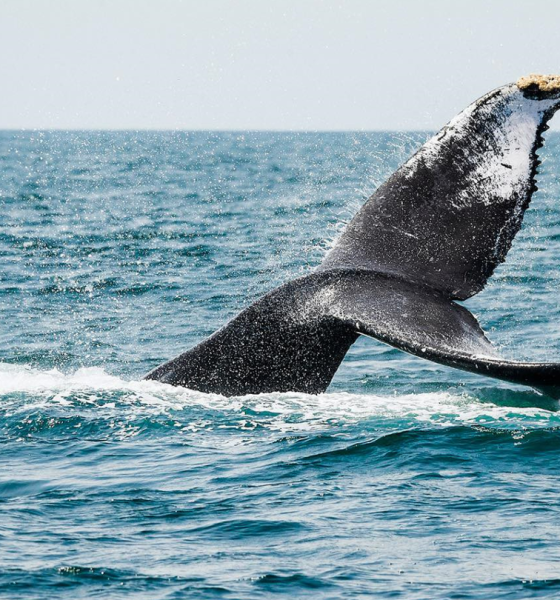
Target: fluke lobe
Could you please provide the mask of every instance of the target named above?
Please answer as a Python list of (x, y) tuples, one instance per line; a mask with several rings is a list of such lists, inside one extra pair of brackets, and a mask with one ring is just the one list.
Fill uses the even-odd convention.
[(539, 389), (559, 398), (560, 394), (560, 363), (526, 363), (501, 358), (480, 327), (474, 315), (454, 301), (466, 299), (481, 291), (499, 263), (504, 261), (534, 191), (538, 162), (537, 151), (542, 145), (547, 122), (560, 106), (560, 76), (531, 75), (484, 95), (458, 115), (376, 190), (347, 226), (339, 240), (315, 271), (268, 293), (199, 345), (151, 371), (146, 378), (202, 391), (230, 395), (291, 391), (318, 393), (325, 391), (350, 346), (361, 335), (372, 337), (412, 354), (449, 366)]

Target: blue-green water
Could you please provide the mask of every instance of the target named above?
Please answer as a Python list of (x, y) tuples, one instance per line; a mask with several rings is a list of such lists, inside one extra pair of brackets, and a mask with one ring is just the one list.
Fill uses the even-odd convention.
[[(422, 134), (0, 133), (0, 449), (0, 595), (7, 598), (399, 598), (556, 598), (560, 596), (560, 415), (557, 403), (532, 391), (434, 365), (365, 338), (357, 341), (325, 395), (275, 394), (230, 399), (139, 380), (150, 369), (196, 343), (261, 294), (317, 265), (339, 230), (369, 193), (427, 138)], [(560, 135), (550, 134), (544, 149), (539, 188), (512, 251), (483, 293), (467, 302), (491, 337), (509, 357), (560, 360)]]

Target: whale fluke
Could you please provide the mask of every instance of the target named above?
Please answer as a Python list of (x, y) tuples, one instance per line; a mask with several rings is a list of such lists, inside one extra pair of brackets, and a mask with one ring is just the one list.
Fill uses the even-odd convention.
[(504, 260), (534, 192), (538, 161), (537, 152), (549, 119), (560, 106), (560, 76), (533, 76), (493, 91), (469, 106), (430, 140), (368, 199), (314, 273), (287, 283), (264, 296), (201, 344), (150, 372), (146, 377), (203, 391), (231, 395), (279, 391), (324, 392), (347, 351), (359, 335), (373, 337), (402, 350), (445, 365), (533, 387), (555, 396), (560, 396), (560, 364), (516, 362), (501, 358), (469, 311), (455, 302), (480, 292), (498, 264)]

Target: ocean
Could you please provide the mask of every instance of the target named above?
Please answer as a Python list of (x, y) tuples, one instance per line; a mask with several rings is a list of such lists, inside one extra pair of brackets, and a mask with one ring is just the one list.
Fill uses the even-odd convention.
[[(430, 135), (423, 133), (5, 132), (0, 132), (0, 597), (13, 599), (92, 598), (178, 599), (339, 598), (477, 599), (559, 598), (560, 590), (560, 415), (557, 402), (528, 389), (446, 368), (403, 353), (372, 339), (360, 339), (352, 348), (325, 395), (286, 393), (227, 398), (140, 380), (151, 369), (201, 341), (263, 293), (314, 268), (366, 197)], [(542, 151), (538, 190), (507, 259), (481, 294), (465, 302), (505, 356), (532, 360), (560, 360), (560, 134), (551, 132)]]

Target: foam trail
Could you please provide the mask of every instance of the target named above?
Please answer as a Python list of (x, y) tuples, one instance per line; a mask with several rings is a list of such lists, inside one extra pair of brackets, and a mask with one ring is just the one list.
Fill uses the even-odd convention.
[(98, 417), (131, 416), (171, 415), (183, 422), (196, 413), (197, 419), (189, 424), (200, 428), (202, 420), (206, 428), (239, 425), (241, 419), (269, 430), (284, 431), (302, 431), (357, 425), (406, 427), (418, 424), (441, 427), (468, 425), (491, 425), (509, 428), (535, 428), (560, 426), (560, 418), (553, 412), (541, 408), (501, 406), (484, 402), (474, 396), (461, 393), (454, 390), (413, 394), (371, 394), (329, 393), (314, 395), (295, 393), (276, 393), (235, 397), (230, 398), (180, 388), (154, 381), (128, 380), (109, 374), (100, 368), (82, 368), (67, 374), (55, 369), (44, 371), (25, 366), (0, 363), (0, 412), (13, 415), (58, 408), (70, 414), (85, 408), (93, 409)]

